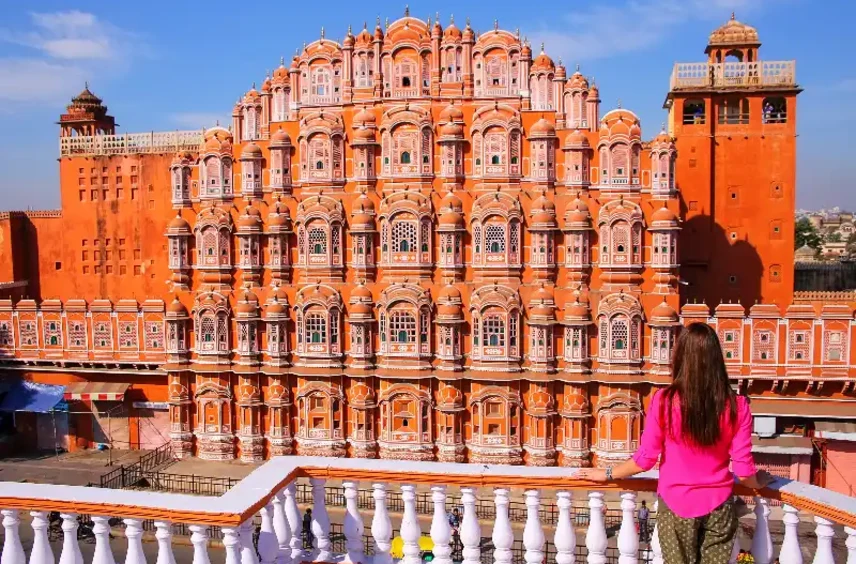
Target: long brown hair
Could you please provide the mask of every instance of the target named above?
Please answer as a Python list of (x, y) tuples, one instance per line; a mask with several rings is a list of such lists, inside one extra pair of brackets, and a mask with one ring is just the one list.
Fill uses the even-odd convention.
[(673, 433), (671, 422), (672, 404), (676, 396), (679, 400), (681, 415), (680, 437), (699, 446), (712, 446), (720, 439), (723, 414), (728, 411), (732, 425), (736, 422), (736, 394), (730, 386), (719, 340), (714, 330), (708, 324), (696, 322), (689, 325), (682, 332), (676, 344), (672, 366), (673, 383), (665, 389), (662, 405), (666, 415), (660, 419), (666, 422), (668, 432)]

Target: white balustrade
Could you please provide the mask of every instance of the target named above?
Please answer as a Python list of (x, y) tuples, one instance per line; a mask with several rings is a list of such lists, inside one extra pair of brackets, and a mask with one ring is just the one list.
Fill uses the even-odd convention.
[(293, 481), (284, 489), (285, 503), (285, 511), (291, 534), (289, 545), (291, 562), (298, 563), (302, 561), (304, 552), (302, 546), (302, 523), (299, 509), (296, 497), (296, 485)]
[(253, 541), (253, 521), (251, 517), (240, 525), (239, 532), (241, 564), (259, 564), (257, 553)]
[(400, 534), (403, 541), (403, 564), (421, 564), (422, 560), (420, 554), (419, 541), (421, 534), (416, 508), (415, 486), (406, 484), (401, 486), (402, 496), (404, 507), (401, 523)]
[(346, 542), (346, 552), (343, 562), (355, 564), (361, 563), (365, 558), (365, 550), (363, 538), (364, 530), (364, 525), (360, 513), (357, 499), (359, 494), (358, 490), (359, 482), (347, 481), (343, 483), (345, 501), (346, 505), (343, 526)]
[(834, 564), (833, 549), (833, 545), (834, 531), (832, 522), (822, 517), (815, 516), (814, 519), (816, 523), (815, 533), (817, 538), (817, 547), (813, 561), (813, 564)]
[(371, 529), (372, 535), (374, 539), (375, 546), (373, 564), (392, 564), (392, 557), (390, 553), (392, 532), (392, 526), (387, 509), (387, 495), (385, 483), (375, 483), (373, 486), (373, 498), (375, 501), (375, 509)]
[(496, 488), (494, 492), (495, 515), (494, 524), (492, 535), (492, 540), (494, 547), (494, 560), (495, 564), (511, 564), (513, 558), (512, 549), (514, 541), (514, 535), (509, 516), (509, 490), (500, 488)]
[(125, 530), (125, 535), (128, 543), (125, 564), (146, 564), (146, 558), (142, 547), (143, 524), (141, 519), (136, 519), (124, 518)]
[(239, 533), (239, 529), (236, 527), (222, 527), (223, 539), (223, 543), (226, 555), (225, 560), (226, 564), (240, 564), (241, 560), (241, 554)]
[[(79, 526), (76, 513), (64, 513), (60, 515), (62, 520), (63, 544), (59, 564), (83, 564), (83, 560), (78, 541), (78, 530)], [(164, 564), (159, 561), (158, 564)]]
[(48, 514), (46, 511), (32, 511), (30, 514), (32, 518), (32, 527), (34, 535), (33, 540), (33, 545), (30, 557), (29, 564), (52, 564), (56, 561), (48, 539), (48, 529), (49, 525)]
[(431, 486), (434, 511), (430, 531), (430, 535), (433, 542), (433, 546), (434, 564), (452, 564), (451, 554), (452, 550), (450, 543), (452, 536), (452, 532), (446, 511), (446, 486)]
[(783, 509), (784, 536), (779, 555), (779, 562), (782, 564), (802, 564), (803, 560), (799, 544), (798, 533), (798, 529), (800, 521), (797, 509), (789, 505), (784, 505)]
[(575, 561), (576, 537), (576, 533), (574, 529), (571, 511), (572, 506), (571, 493), (566, 491), (559, 491), (557, 494), (558, 519), (555, 531), (554, 540), (554, 544), (556, 548), (556, 564), (573, 564)]
[(311, 478), (310, 480), (313, 502), (313, 507), (311, 525), (311, 530), (316, 542), (316, 549), (313, 553), (313, 559), (317, 561), (326, 562), (332, 560), (331, 543), (329, 536), (330, 524), (326, 507), (325, 488), (326, 480), (317, 478)]
[[(659, 519), (657, 519), (652, 535), (650, 543), (650, 547), (652, 554), (652, 564), (664, 564), (664, 561), (661, 544), (659, 540)], [(655, 514), (658, 510), (659, 500), (656, 500), (653, 507)], [(737, 544), (735, 538), (735, 547)]]
[(525, 493), (525, 501), (527, 512), (527, 518), (523, 533), (524, 559), (527, 564), (543, 564), (544, 560), (544, 547), (546, 539), (540, 519), (540, 490), (527, 490)]
[(635, 564), (638, 560), (639, 538), (636, 528), (635, 518), (636, 506), (636, 493), (632, 492), (622, 492), (621, 498), (622, 519), (617, 541), (619, 553), (619, 564)]
[(464, 511), (459, 535), (463, 546), (462, 554), (463, 558), (463, 564), (480, 564), (481, 560), (480, 558), (481, 554), (480, 546), (481, 538), (481, 531), (476, 512), (476, 500), (473, 488), (461, 488), (461, 502), (464, 507)]
[(590, 509), (589, 527), (586, 536), (585, 543), (588, 550), (587, 562), (590, 564), (606, 564), (607, 536), (604, 519), (604, 510), (603, 493), (599, 492), (589, 492), (589, 511)]
[(274, 516), (274, 507), (272, 499), (268, 504), (261, 508), (260, 512), (261, 516), (261, 524), (257, 547), (260, 564), (274, 564), (279, 553), (279, 546), (273, 520)]
[(210, 561), (208, 553), (208, 540), (209, 536), (207, 527), (203, 525), (192, 525), (188, 528), (191, 532), (191, 541), (194, 550), (193, 555), (192, 564), (210, 564)]
[(95, 549), (92, 564), (115, 564), (115, 561), (110, 544), (110, 532), (109, 517), (103, 516), (92, 516), (93, 526), (92, 530), (95, 537)]
[(773, 559), (773, 547), (769, 527), (769, 516), (771, 512), (767, 498), (755, 497), (755, 506), (754, 511), (756, 519), (755, 529), (752, 541), (751, 551), (754, 558), (755, 564), (770, 564)]
[(176, 564), (172, 546), (172, 523), (165, 521), (155, 521), (154, 524), (156, 528), (155, 536), (158, 544), (158, 554), (156, 564)]
[(845, 532), (847, 535), (847, 540), (845, 541), (845, 545), (847, 549), (848, 555), (847, 559), (846, 564), (856, 564), (856, 529), (849, 527), (845, 527)]
[(2, 555), (0, 558), (0, 564), (25, 564), (26, 558), (19, 534), (20, 519), (18, 510), (2, 510), (0, 513), (3, 517), (2, 524), (4, 528), (4, 541)]
[(291, 564), (292, 561), (291, 556), (290, 542), (292, 537), (290, 525), (286, 515), (285, 502), (286, 504), (286, 494), (284, 488), (273, 497), (272, 502), (274, 508), (273, 525), (277, 540), (278, 552), (276, 560), (278, 564)]

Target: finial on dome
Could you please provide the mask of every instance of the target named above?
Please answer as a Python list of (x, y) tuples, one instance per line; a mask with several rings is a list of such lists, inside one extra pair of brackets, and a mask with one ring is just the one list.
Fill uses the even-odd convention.
[(453, 25), (454, 23), (454, 15), (452, 14), (450, 14), (450, 25)]
[(284, 66), (284, 56), (281, 56), (280, 59), (280, 66)]
[(734, 21), (735, 19), (735, 13), (733, 10), (730, 17), (730, 20)]
[(518, 26), (515, 31), (515, 34), (518, 40), (520, 39), (520, 29)]
[(405, 9), (404, 13), (405, 17), (409, 17), (410, 15), (409, 5), (405, 5)]
[(468, 16), (466, 19), (466, 27), (468, 28), (472, 27), (470, 25), (470, 19)]
[(255, 90), (256, 88), (256, 84), (254, 80), (252, 84), (252, 89)]
[(558, 60), (558, 66), (563, 66), (563, 62), (561, 57), (559, 57)]
[(497, 31), (498, 31), (499, 26), (498, 21), (498, 19), (495, 19), (494, 22), (494, 30)]
[(303, 45), (303, 50), (305, 53), (306, 49), (306, 43), (304, 40)]
[(320, 33), (320, 38), (323, 39), (325, 38), (325, 29), (322, 25)]
[(388, 29), (389, 27), (389, 17), (385, 18), (385, 28)]
[(381, 20), (380, 22), (380, 15), (376, 16), (376, 26), (379, 27), (380, 27)]
[(661, 132), (665, 132), (666, 125), (665, 122), (661, 122)]
[(622, 108), (621, 99), (618, 99), (617, 102), (617, 108), (620, 109)]
[(88, 81), (85, 81), (85, 89), (88, 89)]
[(364, 20), (363, 30), (367, 31), (367, 22)]
[(578, 62), (575, 66), (576, 73), (577, 72), (581, 71), (580, 70), (580, 66)]
[(215, 126), (219, 127), (220, 125), (219, 120), (218, 118), (215, 122)]
[(540, 48), (540, 52), (543, 54), (545, 51), (545, 46), (544, 42), (541, 42)]
[(349, 36), (352, 35), (352, 27), (349, 23), (347, 33)]

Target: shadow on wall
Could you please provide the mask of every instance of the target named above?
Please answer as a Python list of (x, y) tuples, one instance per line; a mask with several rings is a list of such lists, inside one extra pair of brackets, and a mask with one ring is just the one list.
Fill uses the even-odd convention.
[(759, 254), (752, 243), (729, 232), (707, 215), (697, 215), (683, 222), (678, 247), (680, 270), (680, 294), (682, 303), (704, 302), (712, 309), (722, 302), (740, 303), (747, 309), (762, 300), (761, 285), (764, 267)]

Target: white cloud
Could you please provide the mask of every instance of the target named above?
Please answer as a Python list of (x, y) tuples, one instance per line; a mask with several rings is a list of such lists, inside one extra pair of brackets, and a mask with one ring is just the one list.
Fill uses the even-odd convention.
[(590, 8), (570, 12), (558, 20), (558, 25), (545, 24), (531, 36), (533, 45), (544, 42), (549, 53), (554, 56), (560, 56), (570, 61), (578, 61), (598, 59), (646, 49), (667, 40), (671, 33), (682, 24), (695, 20), (725, 20), (733, 10), (743, 14), (756, 10), (763, 0), (626, 0), (622, 3), (598, 4)]
[(225, 115), (213, 113), (197, 112), (184, 112), (170, 115), (170, 119), (175, 125), (189, 129), (193, 129), (210, 128), (218, 123), (222, 126), (227, 127), (231, 123)]
[(10, 43), (30, 49), (34, 53), (15, 57), (0, 57), (0, 101), (31, 105), (47, 103), (52, 104), (67, 100), (81, 89), (86, 78), (97, 82), (127, 71), (134, 58), (149, 55), (148, 47), (137, 34), (120, 28), (89, 13), (74, 10), (50, 13), (30, 13), (31, 29), (17, 30), (0, 27), (0, 43)]

